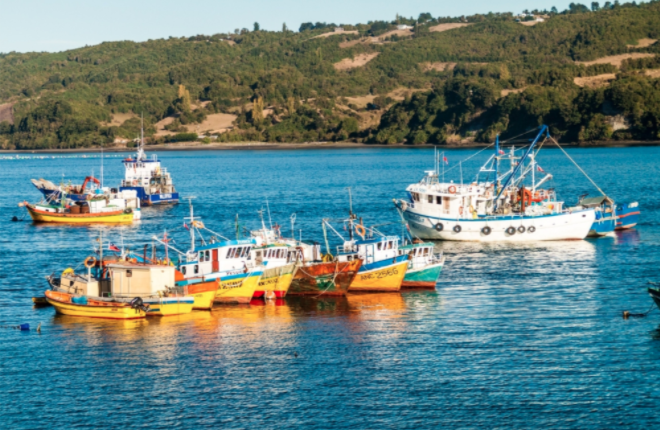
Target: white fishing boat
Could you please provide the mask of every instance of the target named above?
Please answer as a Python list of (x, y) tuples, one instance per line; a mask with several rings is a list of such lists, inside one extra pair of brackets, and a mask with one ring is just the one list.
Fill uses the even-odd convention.
[[(537, 182), (535, 176), (537, 168), (535, 147), (544, 135), (549, 138), (547, 126), (542, 126), (534, 141), (518, 157), (513, 147), (508, 155), (499, 149), (499, 138), (495, 145), (495, 152), (478, 173), (494, 174), (493, 178), (480, 181), (479, 174), (474, 182), (468, 183), (440, 182), (439, 168), (428, 172), (420, 182), (407, 187), (409, 199), (395, 201), (414, 236), (424, 239), (459, 241), (498, 242), (515, 242), (569, 240), (581, 240), (587, 236), (595, 219), (594, 208), (566, 209), (553, 190), (543, 190), (539, 187), (553, 176), (548, 173)], [(500, 164), (509, 161), (510, 168), (502, 174), (499, 170)]]

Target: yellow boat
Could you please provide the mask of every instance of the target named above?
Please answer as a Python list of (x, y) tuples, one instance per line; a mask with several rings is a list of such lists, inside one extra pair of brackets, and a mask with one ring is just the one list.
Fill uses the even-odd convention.
[(177, 287), (183, 287), (187, 289), (187, 294), (194, 298), (193, 310), (211, 310), (219, 287), (219, 282), (216, 278), (210, 281), (204, 281), (203, 278), (195, 278), (186, 280), (183, 274), (177, 270), (175, 273), (175, 278)]
[(401, 258), (396, 258), (397, 262), (388, 264), (384, 266), (379, 262), (370, 264), (362, 265), (357, 275), (354, 279), (349, 288), (349, 292), (364, 291), (380, 291), (387, 292), (400, 291), (408, 266), (407, 256), (405, 255)]
[(214, 303), (232, 303), (249, 304), (257, 288), (262, 275), (261, 269), (254, 269), (246, 273), (241, 273), (222, 276), (220, 280), (218, 290), (217, 288)]
[(57, 313), (64, 315), (82, 317), (112, 319), (137, 319), (146, 317), (146, 313), (142, 308), (136, 307), (132, 307), (130, 303), (120, 302), (102, 301), (87, 299), (83, 302), (77, 303), (73, 301), (78, 298), (71, 294), (47, 290), (45, 293), (47, 301), (54, 307)]
[(148, 316), (168, 316), (188, 314), (192, 311), (195, 301), (194, 297), (186, 296), (178, 297), (168, 297), (146, 298), (143, 299), (144, 304), (148, 305), (149, 307), (146, 314)]
[(297, 269), (296, 263), (291, 263), (283, 266), (267, 269), (264, 270), (254, 295), (255, 298), (265, 297), (268, 298), (285, 298)]
[(104, 223), (122, 224), (127, 223), (132, 223), (134, 219), (133, 211), (129, 209), (113, 211), (93, 213), (77, 214), (59, 211), (59, 208), (33, 205), (26, 203), (23, 203), (27, 209), (29, 214), (34, 222), (58, 223), (75, 224)]

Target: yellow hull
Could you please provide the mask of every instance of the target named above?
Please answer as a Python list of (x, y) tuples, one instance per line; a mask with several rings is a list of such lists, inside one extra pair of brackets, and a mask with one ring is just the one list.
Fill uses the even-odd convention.
[(97, 306), (81, 305), (70, 303), (63, 303), (47, 298), (48, 302), (55, 307), (56, 312), (63, 315), (94, 318), (113, 319), (132, 319), (145, 318), (146, 315), (144, 311), (126, 306)]
[(216, 293), (214, 301), (217, 303), (237, 303), (248, 304), (252, 298), (258, 286), (261, 276), (261, 272), (254, 274), (249, 274), (245, 277), (227, 280), (220, 280), (220, 285)]
[(215, 297), (216, 297), (217, 289), (212, 291), (204, 292), (193, 294), (191, 295), (194, 297), (194, 301), (193, 310), (208, 310), (212, 309)]
[(275, 295), (277, 298), (281, 298), (285, 297), (290, 287), (293, 280), (294, 274), (289, 272), (288, 274), (284, 274), (279, 277), (277, 284), (274, 290)]
[(173, 303), (149, 303), (145, 301), (145, 303), (149, 304), (150, 308), (147, 312), (147, 317), (156, 316), (162, 316), (160, 317), (187, 314), (191, 313), (194, 305), (193, 302), (188, 300), (188, 301), (177, 302)]
[(399, 263), (365, 272), (359, 272), (349, 287), (349, 292), (362, 291), (400, 291), (401, 286), (408, 266), (408, 261)]
[(36, 212), (28, 207), (28, 211), (33, 221), (38, 222), (77, 224), (104, 223), (133, 223), (133, 213), (126, 214), (122, 212), (118, 214), (108, 215), (89, 216), (89, 214), (81, 215), (57, 214), (48, 214), (41, 212)]

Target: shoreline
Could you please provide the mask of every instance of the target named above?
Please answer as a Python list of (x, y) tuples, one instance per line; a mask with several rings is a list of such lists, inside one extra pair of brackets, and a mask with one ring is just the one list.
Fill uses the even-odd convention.
[[(241, 143), (201, 144), (194, 142), (184, 142), (173, 144), (146, 145), (144, 150), (148, 152), (159, 151), (163, 152), (174, 151), (199, 151), (222, 150), (302, 150), (329, 149), (355, 149), (386, 148), (397, 149), (401, 148), (412, 149), (429, 149), (435, 146), (430, 144), (419, 145), (397, 144), (374, 144), (342, 142), (276, 143), (252, 142)], [(608, 148), (660, 146), (660, 141), (622, 141), (620, 142), (598, 142), (586, 144), (574, 143), (567, 143), (561, 144), (562, 147), (575, 148)], [(0, 150), (0, 154), (66, 154), (89, 153), (101, 153), (101, 148), (96, 147), (92, 148), (48, 149)], [(471, 143), (462, 145), (434, 145), (443, 150), (480, 149), (487, 147), (492, 144), (478, 143)], [(103, 148), (104, 153), (117, 153), (134, 152), (136, 148), (120, 147)], [(555, 146), (547, 146), (552, 149)]]

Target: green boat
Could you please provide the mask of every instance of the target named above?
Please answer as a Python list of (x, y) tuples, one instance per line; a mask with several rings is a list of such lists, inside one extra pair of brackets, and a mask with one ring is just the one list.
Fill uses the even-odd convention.
[(409, 254), (409, 262), (408, 269), (402, 284), (401, 288), (435, 289), (437, 281), (441, 274), (444, 265), (445, 259), (442, 254), (434, 254), (434, 244), (429, 242), (415, 243), (403, 246), (399, 248), (399, 254)]

